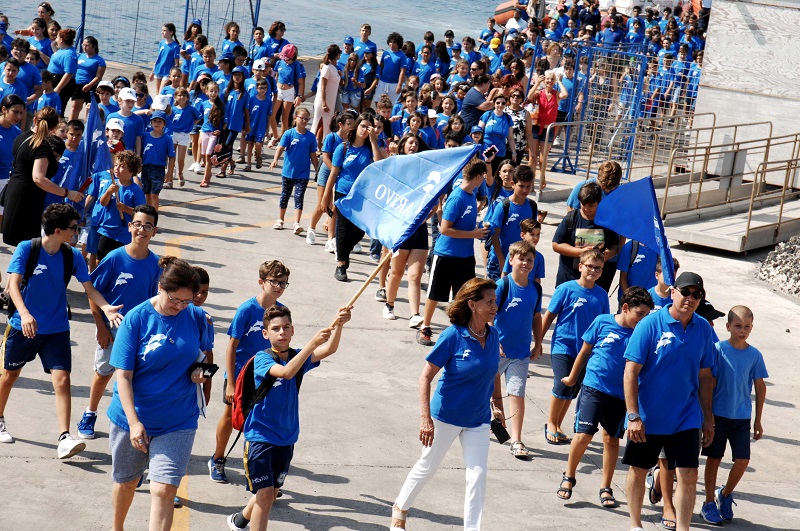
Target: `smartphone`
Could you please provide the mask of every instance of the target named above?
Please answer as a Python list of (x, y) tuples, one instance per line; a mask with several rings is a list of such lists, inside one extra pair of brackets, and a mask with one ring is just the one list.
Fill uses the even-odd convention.
[(497, 154), (498, 150), (497, 146), (492, 145), (484, 151), (484, 157), (488, 159), (489, 158)]
[(199, 362), (195, 362), (190, 368), (190, 375), (198, 368), (202, 368), (204, 378), (211, 378), (218, 371), (219, 367), (218, 365), (211, 363)]

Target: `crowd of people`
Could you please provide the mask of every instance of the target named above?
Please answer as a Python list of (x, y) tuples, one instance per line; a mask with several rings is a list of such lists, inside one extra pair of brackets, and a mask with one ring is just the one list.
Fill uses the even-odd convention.
[[(573, 495), (578, 464), (594, 434), (603, 428), (604, 466), (599, 498), (601, 507), (617, 507), (611, 482), (623, 437), (628, 438), (622, 462), (630, 466), (626, 490), (632, 529), (640, 530), (645, 485), (652, 503), (664, 500), (663, 528), (686, 531), (693, 511), (701, 438), (706, 461), (704, 519), (713, 525), (732, 518), (733, 493), (749, 462), (750, 388), (756, 388), (755, 438), (761, 437), (766, 371), (760, 352), (746, 343), (754, 321), (750, 309), (737, 305), (726, 314), (730, 339), (720, 342), (709, 323), (723, 316), (707, 301), (703, 278), (686, 271), (669, 286), (657, 251), (594, 223), (599, 203), (620, 185), (622, 169), (615, 161), (603, 162), (596, 177), (576, 186), (550, 246), (559, 259), (553, 294), (543, 314), (544, 257), (538, 246), (545, 214), (529, 196), (551, 142), (547, 127), (573, 118), (597, 83), (622, 100), (626, 80), (608, 80), (601, 69), (590, 78), (559, 41), (605, 47), (640, 44), (651, 65), (641, 106), (651, 113), (673, 114), (691, 100), (699, 76), (707, 14), (698, 18), (690, 9), (634, 10), (625, 28), (613, 6), (603, 15), (591, 0), (537, 18), (525, 1), (504, 28), (491, 19), (476, 38), (426, 32), (419, 46), (391, 32), (382, 51), (372, 40), (369, 23), (326, 50), (312, 84), (282, 21), (254, 29), (248, 46), (240, 41), (240, 25), (228, 21), (220, 49), (211, 46), (199, 18), (181, 36), (173, 23), (164, 23), (152, 70), (107, 80), (99, 40), (87, 35), (76, 52), (76, 30), (59, 27), (52, 5), (42, 2), (35, 18), (10, 34), (8, 16), (0, 15), (3, 61), (0, 85), (0, 170), (3, 242), (15, 248), (5, 284), (9, 310), (0, 387), (0, 443), (15, 442), (4, 415), (9, 397), (24, 365), (39, 357), (55, 388), (59, 459), (76, 456), (93, 437), (102, 395), (114, 374), (116, 381), (108, 413), (113, 482), (113, 529), (122, 529), (134, 496), (147, 471), (152, 495), (150, 529), (170, 529), (178, 484), (186, 472), (200, 413), (211, 398), (214, 319), (202, 308), (211, 285), (207, 271), (172, 256), (157, 257), (149, 247), (158, 230), (160, 193), (187, 185), (186, 172), (202, 174), (199, 186), (264, 168), (275, 169), (282, 160), (279, 208), (273, 230), (283, 230), (290, 196), (294, 201), (293, 233), (315, 246), (317, 226), (324, 217), (325, 250), (336, 255), (335, 280), (347, 281), (351, 254), (360, 252), (364, 231), (335, 209), (366, 167), (383, 159), (475, 144), (480, 155), (468, 163), (425, 223), (392, 254), (377, 241), (369, 243), (370, 259), (382, 263), (377, 294), (383, 319), (397, 320), (396, 298), (404, 275), (408, 286), (408, 322), (421, 345), (432, 346), (420, 379), (422, 456), (410, 472), (392, 509), (392, 529), (404, 529), (407, 513), (457, 437), (461, 441), (467, 478), (463, 528), (479, 530), (485, 494), (490, 433), (509, 441), (514, 458), (532, 457), (522, 435), (529, 364), (541, 356), (544, 339), (555, 322), (550, 347), (554, 386), (543, 434), (545, 444), (571, 446), (564, 476), (554, 491), (565, 501)], [(258, 268), (258, 292), (239, 306), (227, 333), (222, 412), (216, 430), (216, 448), (208, 463), (210, 479), (223, 484), (241, 374), (253, 374), (253, 388), (283, 380), (244, 417), (245, 469), (252, 500), (226, 521), (230, 530), (266, 529), (272, 504), (281, 493), (299, 434), (298, 393), (303, 374), (336, 351), (351, 308), (345, 307), (301, 349), (292, 348), (292, 312), (278, 300), (289, 285), (289, 267), (271, 259)], [(69, 312), (65, 289), (73, 275), (84, 286), (97, 330), (90, 398), (73, 435), (71, 429)], [(99, 114), (106, 162), (87, 161), (83, 144), (98, 140), (84, 122), (91, 113)], [(735, 462), (724, 487), (717, 488), (717, 470), (729, 441)], [(313, 177), (318, 197), (309, 226), (302, 226), (305, 192)], [(432, 326), (438, 304), (445, 303), (451, 324), (435, 340)], [(577, 400), (573, 440), (563, 429), (572, 402)], [(506, 433), (502, 386), (508, 395), (510, 435)], [(609, 302), (617, 269), (620, 273), (616, 308)], [(485, 278), (477, 278), (477, 256), (483, 259)], [(429, 277), (423, 306), (422, 278)]]

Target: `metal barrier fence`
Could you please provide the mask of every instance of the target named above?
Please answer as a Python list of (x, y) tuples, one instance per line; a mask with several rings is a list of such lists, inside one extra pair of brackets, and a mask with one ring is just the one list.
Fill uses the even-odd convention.
[[(792, 182), (798, 178), (798, 167), (800, 167), (800, 159), (796, 155), (793, 159), (785, 160), (764, 162), (759, 165), (756, 171), (756, 178), (750, 198), (744, 242), (745, 249), (766, 246), (785, 240), (800, 232), (800, 211), (795, 204), (789, 205), (788, 201), (800, 198), (800, 189), (794, 188)], [(783, 184), (780, 190), (777, 208), (772, 208), (771, 216), (759, 216), (759, 219), (754, 219), (754, 210), (760, 203), (755, 191), (768, 187), (768, 182), (774, 182), (775, 178), (769, 180), (768, 175), (783, 176)], [(800, 147), (800, 142), (796, 142), (796, 147)]]

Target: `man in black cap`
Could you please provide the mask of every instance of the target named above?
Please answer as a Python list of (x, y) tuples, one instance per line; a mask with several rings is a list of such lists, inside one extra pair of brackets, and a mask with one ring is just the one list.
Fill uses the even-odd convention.
[(679, 276), (671, 289), (672, 303), (645, 318), (634, 331), (625, 352), (626, 363), (624, 385), (627, 411), (627, 443), (623, 463), (630, 465), (626, 488), (632, 531), (642, 530), (641, 514), (647, 470), (656, 464), (662, 446), (666, 454), (670, 469), (677, 469), (678, 486), (675, 494), (676, 526), (677, 531), (688, 531), (694, 508), (698, 473), (701, 433), (703, 447), (711, 443), (714, 432), (711, 404), (714, 355), (713, 331), (707, 320), (695, 314), (705, 295), (702, 278), (695, 273), (685, 272)]

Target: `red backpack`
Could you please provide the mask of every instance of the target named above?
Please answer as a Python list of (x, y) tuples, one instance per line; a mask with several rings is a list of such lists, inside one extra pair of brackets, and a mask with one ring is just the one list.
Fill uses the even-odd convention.
[[(237, 377), (232, 406), (232, 427), (239, 431), (227, 454), (228, 456), (238, 441), (244, 428), (245, 422), (255, 405), (264, 400), (276, 381), (277, 377), (267, 374), (259, 386), (255, 387), (254, 366), (255, 355), (247, 361)], [(301, 386), (304, 372), (300, 370), (294, 377), (298, 393)], [(276, 363), (280, 364), (280, 357), (271, 349), (267, 351)], [(288, 362), (299, 352), (294, 349), (289, 349)]]

